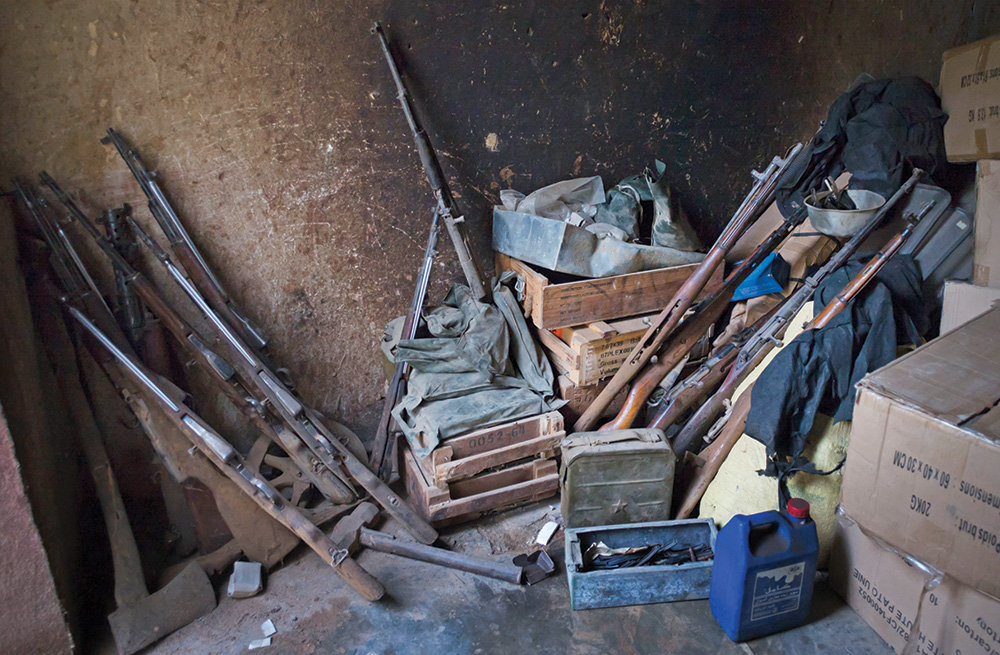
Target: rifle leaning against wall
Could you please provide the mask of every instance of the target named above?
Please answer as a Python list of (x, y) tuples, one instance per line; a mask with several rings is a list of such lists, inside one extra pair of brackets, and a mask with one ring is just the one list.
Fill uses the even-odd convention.
[[(398, 458), (397, 447), (399, 435), (395, 428), (395, 421), (391, 413), (405, 393), (404, 386), (410, 367), (406, 362), (396, 362), (392, 378), (389, 384), (379, 424), (376, 430), (370, 461), (371, 468), (380, 478), (389, 483), (398, 479)], [(414, 293), (410, 308), (404, 320), (401, 335), (401, 340), (414, 339), (424, 302), (436, 248), (438, 232), (438, 215), (436, 211), (433, 216), (427, 243), (421, 267), (417, 277)]]
[(686, 313), (718, 267), (723, 264), (725, 256), (752, 224), (772, 202), (779, 182), (787, 171), (797, 168), (803, 148), (800, 142), (792, 147), (784, 159), (775, 157), (763, 173), (754, 173), (756, 182), (724, 230), (698, 267), (677, 291), (671, 301), (657, 317), (606, 386), (576, 422), (573, 429), (578, 432), (591, 430), (604, 410), (622, 389), (626, 387), (660, 349), (677, 328)]
[(464, 276), (476, 299), (483, 299), (489, 296), (489, 291), (483, 280), (483, 276), (479, 267), (473, 257), (463, 226), (464, 218), (453, 197), (432, 144), (414, 112), (406, 88), (390, 50), (386, 36), (380, 24), (376, 21), (370, 31), (378, 38), (397, 90), (398, 98), (412, 134), (427, 177), (437, 202), (436, 211), (445, 225), (457, 254)]
[[(743, 434), (750, 407), (753, 383), (741, 393), (721, 428), (719, 436), (695, 458), (697, 470), (680, 502), (676, 519), (687, 519), (692, 513), (738, 440)], [(916, 217), (911, 217), (905, 229), (890, 240), (882, 249), (805, 327), (806, 330), (822, 328), (857, 296), (891, 257), (896, 254), (912, 233), (914, 226), (930, 209), (933, 203), (928, 203)], [(683, 451), (677, 450), (679, 454), (683, 455)]]

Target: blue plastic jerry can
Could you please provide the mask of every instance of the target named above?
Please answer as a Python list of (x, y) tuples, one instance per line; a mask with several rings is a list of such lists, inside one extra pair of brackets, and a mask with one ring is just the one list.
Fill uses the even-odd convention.
[(796, 627), (804, 623), (809, 613), (818, 555), (818, 544), (815, 524), (809, 517), (809, 503), (801, 499), (791, 499), (784, 513), (774, 510), (751, 515), (735, 515), (719, 532), (717, 536), (710, 588), (710, 605), (712, 614), (729, 638), (738, 642)]

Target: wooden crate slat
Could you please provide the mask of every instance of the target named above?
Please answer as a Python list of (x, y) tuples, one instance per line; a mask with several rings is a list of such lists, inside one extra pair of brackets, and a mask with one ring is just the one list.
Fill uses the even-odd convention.
[(445, 440), (441, 445), (451, 449), (452, 460), (492, 450), (562, 430), (564, 423), (561, 414), (555, 410), (546, 413), (491, 427), (478, 430)]
[(532, 456), (546, 457), (554, 455), (566, 433), (563, 430), (509, 445), (505, 447), (472, 455), (453, 461), (443, 462), (435, 466), (435, 480), (449, 482), (471, 477), (489, 469), (493, 468)]
[(438, 526), (458, 523), (476, 518), (485, 513), (552, 496), (558, 492), (558, 466), (554, 460), (537, 460), (498, 471), (452, 483), (444, 489), (429, 483), (421, 470), (416, 458), (408, 448), (404, 448), (404, 480), (411, 503), (427, 520)]
[[(551, 283), (547, 277), (528, 264), (497, 252), (496, 267), (498, 272), (510, 270), (519, 274), (525, 282), (525, 296), (522, 306), (536, 327), (549, 329), (590, 323), (663, 310), (679, 287), (694, 271), (699, 264), (692, 264), (595, 279), (585, 279), (563, 283)], [(704, 289), (702, 296), (712, 292), (721, 285), (723, 270), (719, 267)]]

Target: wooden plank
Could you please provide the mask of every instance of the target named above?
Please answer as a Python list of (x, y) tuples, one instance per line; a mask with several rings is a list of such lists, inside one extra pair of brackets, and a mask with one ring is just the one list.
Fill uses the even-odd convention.
[(608, 323), (604, 321), (596, 321), (588, 324), (587, 327), (591, 330), (598, 334), (601, 338), (605, 338), (614, 336), (618, 333), (616, 329)]
[(473, 455), (456, 460), (439, 464), (435, 467), (435, 481), (450, 482), (465, 479), (496, 467), (530, 457), (550, 457), (555, 455), (561, 441), (565, 436), (565, 431), (555, 432), (493, 450)]
[(565, 429), (562, 415), (557, 410), (480, 430), (446, 440), (442, 445), (452, 449), (452, 460), (496, 449)]
[[(571, 282), (552, 284), (543, 274), (524, 262), (499, 254), (496, 263), (498, 270), (513, 270), (525, 279), (526, 296), (522, 303), (525, 311), (535, 325), (541, 328), (552, 329), (660, 311), (668, 304), (679, 287), (699, 265), (693, 264), (596, 279), (583, 279)], [(720, 266), (702, 291), (702, 296), (712, 292), (721, 285), (723, 273)]]
[(579, 355), (563, 341), (550, 331), (540, 328), (536, 332), (539, 341), (549, 356), (551, 362), (560, 373), (570, 375), (579, 378), (579, 372), (581, 367)]

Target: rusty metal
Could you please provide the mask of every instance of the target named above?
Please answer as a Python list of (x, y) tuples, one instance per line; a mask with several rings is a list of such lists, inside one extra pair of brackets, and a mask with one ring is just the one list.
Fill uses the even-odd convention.
[(413, 137), (427, 177), (437, 202), (437, 211), (445, 225), (458, 256), (460, 265), (474, 296), (478, 299), (488, 298), (489, 291), (479, 267), (473, 257), (468, 240), (463, 228), (464, 219), (455, 202), (432, 144), (415, 114), (405, 85), (400, 74), (381, 25), (376, 21), (370, 31), (378, 38), (397, 90), (397, 95)]

